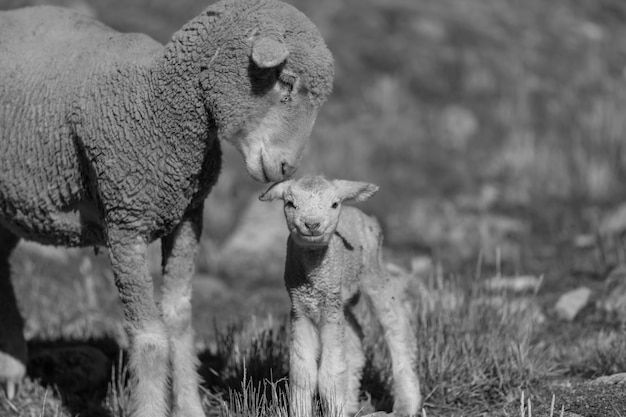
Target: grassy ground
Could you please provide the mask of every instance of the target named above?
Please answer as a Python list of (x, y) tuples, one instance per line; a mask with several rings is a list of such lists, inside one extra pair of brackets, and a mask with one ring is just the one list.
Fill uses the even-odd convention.
[[(437, 271), (419, 275), (408, 275), (410, 284), (405, 302), (409, 303), (418, 337), (419, 353), (417, 367), (425, 400), (425, 414), (431, 416), (548, 416), (551, 407), (585, 415), (618, 415), (626, 409), (621, 387), (613, 385), (593, 385), (588, 382), (597, 377), (624, 371), (626, 364), (622, 358), (626, 340), (618, 323), (598, 320), (591, 311), (577, 321), (566, 324), (541, 313), (542, 292), (518, 295), (484, 289), (481, 277), (466, 276), (446, 279)], [(14, 269), (17, 275), (30, 274), (31, 278), (18, 281), (18, 291), (25, 307), (30, 352), (29, 377), (19, 396), (12, 403), (0, 395), (0, 416), (61, 416), (82, 415), (123, 416), (127, 397), (123, 349), (127, 343), (121, 328), (120, 311), (109, 276), (93, 276), (106, 268), (96, 266), (90, 270), (83, 265), (87, 254), (73, 251), (67, 260), (47, 258), (36, 261), (37, 255), (20, 248), (14, 260)], [(286, 315), (259, 316), (214, 326), (197, 319), (209, 305), (196, 305), (195, 319), (206, 410), (209, 415), (246, 416), (286, 415), (284, 394), (288, 381)], [(390, 388), (390, 363), (378, 326), (368, 326), (365, 339), (368, 360), (362, 382), (363, 414), (376, 410), (390, 411), (393, 403)], [(72, 264), (82, 264), (72, 277)], [(525, 411), (520, 411), (520, 399), (523, 394)]]
[[(438, 279), (425, 278), (426, 285), (435, 295), (447, 288), (461, 300), (453, 309), (444, 302), (414, 313), (420, 348), (419, 368), (428, 416), (548, 416), (562, 409), (586, 416), (626, 416), (620, 387), (589, 384), (596, 377), (626, 371), (623, 323), (588, 308), (571, 324), (557, 320), (551, 309), (561, 292), (585, 284), (600, 294), (610, 269), (624, 263), (624, 247), (615, 236), (603, 236), (583, 246), (576, 243), (580, 237), (593, 236), (607, 212), (624, 201), (625, 158), (623, 110), (626, 106), (626, 4), (619, 0), (447, 0), (429, 1), (393, 0), (293, 0), (320, 28), (336, 58), (336, 89), (319, 116), (301, 171), (375, 182), (382, 191), (363, 208), (379, 217), (385, 230), (388, 258), (407, 266), (415, 256), (431, 255), (444, 266)], [(12, 261), (32, 355), (27, 383), (14, 404), (0, 397), (0, 416), (124, 415), (123, 350), (127, 343), (121, 327), (121, 313), (105, 256), (86, 251), (47, 254), (22, 247)], [(263, 189), (246, 177), (240, 158), (227, 147), (222, 178), (207, 202), (205, 234), (194, 292), (194, 314), (208, 411), (225, 415), (285, 415), (283, 396), (286, 374), (284, 325), (288, 302), (279, 276), (246, 278), (245, 271), (220, 268), (219, 250), (238, 224), (249, 199)], [(86, 0), (98, 17), (119, 30), (146, 32), (162, 42), (206, 5), (204, 0)], [(545, 279), (537, 294), (527, 297), (546, 314), (543, 323), (530, 322), (529, 315), (479, 302), (493, 298), (478, 289), (480, 281), (497, 273), (542, 275)], [(364, 407), (390, 410), (389, 364), (374, 332), (368, 339), (370, 359), (364, 381)], [(116, 365), (113, 376), (84, 371), (87, 364)], [(0, 0), (0, 7), (13, 7), (41, 0)], [(504, 295), (507, 306), (519, 303), (514, 296)], [(70, 5), (73, 0), (49, 0)]]

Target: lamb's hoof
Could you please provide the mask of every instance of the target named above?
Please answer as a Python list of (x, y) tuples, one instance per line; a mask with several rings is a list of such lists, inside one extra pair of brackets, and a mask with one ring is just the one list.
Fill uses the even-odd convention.
[(26, 369), (25, 365), (13, 357), (0, 351), (0, 384), (4, 389), (9, 400), (13, 399), (17, 393), (24, 377), (26, 373)]

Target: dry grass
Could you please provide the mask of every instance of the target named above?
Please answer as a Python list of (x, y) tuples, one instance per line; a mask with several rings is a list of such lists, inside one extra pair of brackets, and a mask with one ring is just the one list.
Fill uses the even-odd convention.
[[(555, 373), (553, 358), (545, 356), (545, 352), (532, 342), (534, 326), (525, 315), (519, 315), (475, 301), (487, 296), (468, 289), (447, 287), (456, 293), (459, 301), (455, 305), (431, 300), (436, 288), (428, 287), (431, 299), (430, 307), (426, 310), (416, 309), (415, 323), (418, 335), (419, 357), (417, 365), (426, 401), (426, 412), (432, 416), (456, 414), (470, 416), (491, 410), (502, 408), (519, 396), (521, 391), (536, 386)], [(210, 415), (254, 416), (285, 415), (288, 364), (286, 323), (284, 318), (269, 317), (219, 329), (215, 341), (207, 344), (213, 346), (200, 354), (201, 370), (206, 387), (204, 396)], [(392, 400), (390, 392), (390, 362), (378, 328), (374, 327), (367, 334), (366, 343), (369, 358), (363, 382), (363, 409), (381, 409), (390, 411)], [(122, 357), (117, 357), (107, 395), (99, 402), (86, 401), (78, 404), (85, 410), (108, 411), (113, 417), (122, 417), (127, 403), (127, 377)], [(16, 403), (9, 404), (5, 398), (0, 405), (17, 416), (30, 415), (34, 405), (43, 407), (42, 387), (30, 380)], [(55, 408), (52, 414), (45, 415), (64, 416), (67, 408)], [(56, 398), (55, 385), (50, 385), (49, 397)], [(74, 398), (67, 392), (60, 392), (62, 398)], [(84, 341), (88, 339), (86, 327)]]

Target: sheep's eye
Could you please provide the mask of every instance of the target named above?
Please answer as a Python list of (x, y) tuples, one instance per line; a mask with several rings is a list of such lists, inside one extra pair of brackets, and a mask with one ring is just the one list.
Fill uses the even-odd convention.
[(283, 71), (279, 72), (278, 79), (283, 86), (288, 87), (288, 91), (292, 91), (296, 83), (296, 76), (293, 74)]
[(335, 209), (337, 208), (339, 204), (338, 202), (334, 202), (331, 207), (334, 209)]
[(283, 70), (278, 75), (278, 80), (282, 87), (283, 95), (280, 102), (284, 104), (292, 101), (292, 97), (291, 95), (295, 87), (296, 81), (297, 80), (295, 75), (288, 73)]
[(296, 208), (295, 204), (292, 201), (288, 200), (285, 202), (285, 206), (289, 208)]

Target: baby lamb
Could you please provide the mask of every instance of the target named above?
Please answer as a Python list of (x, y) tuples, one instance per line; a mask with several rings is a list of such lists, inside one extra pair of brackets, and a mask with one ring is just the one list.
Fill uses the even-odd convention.
[(365, 201), (375, 194), (379, 187), (372, 184), (343, 180), (329, 180), (319, 176), (286, 181), (275, 184), (259, 197), (261, 201), (283, 200), (285, 216), (290, 234), (287, 244), (287, 254), (284, 279), (291, 300), (290, 389), (290, 416), (311, 416), (313, 409), (313, 399), (316, 388), (325, 407), (334, 414), (350, 416), (358, 412), (360, 379), (365, 360), (362, 344), (363, 333), (353, 310), (362, 298), (372, 313), (381, 323), (392, 360), (394, 403), (394, 411), (397, 415), (416, 416), (421, 403), (420, 387), (415, 369), (416, 353), (416, 340), (407, 312), (397, 298), (399, 289), (390, 279), (382, 261), (382, 232), (377, 220), (352, 207), (341, 207), (344, 201)]

